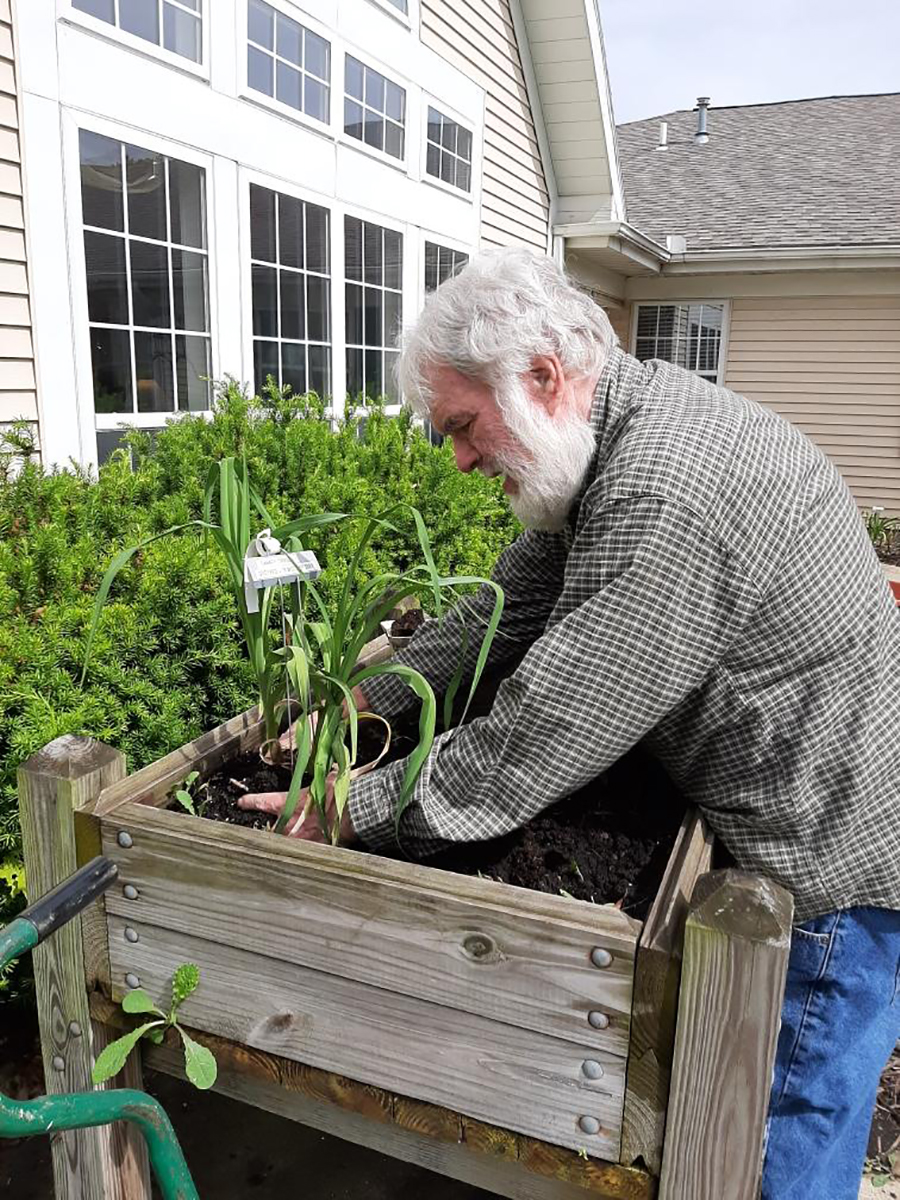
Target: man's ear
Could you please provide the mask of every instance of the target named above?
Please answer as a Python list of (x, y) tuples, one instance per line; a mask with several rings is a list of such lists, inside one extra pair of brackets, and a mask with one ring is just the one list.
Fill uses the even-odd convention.
[(556, 355), (536, 355), (532, 360), (528, 375), (528, 389), (533, 399), (544, 406), (550, 416), (554, 416), (565, 395), (565, 376), (560, 362)]

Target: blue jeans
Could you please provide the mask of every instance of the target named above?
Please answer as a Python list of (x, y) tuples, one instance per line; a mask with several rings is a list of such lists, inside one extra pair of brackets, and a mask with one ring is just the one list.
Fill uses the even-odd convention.
[(879, 1077), (900, 1034), (900, 911), (861, 907), (823, 915), (794, 927), (769, 1112), (761, 1200), (857, 1200)]

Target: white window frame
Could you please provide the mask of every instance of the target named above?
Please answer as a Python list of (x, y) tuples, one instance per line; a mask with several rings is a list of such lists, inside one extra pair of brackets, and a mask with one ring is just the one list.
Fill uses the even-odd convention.
[(418, 311), (423, 305), (427, 295), (425, 288), (425, 243), (435, 244), (467, 255), (470, 261), (478, 251), (476, 246), (422, 227), (419, 240), (420, 260), (420, 281), (418, 293)]
[(368, 0), (372, 5), (384, 13), (410, 32), (418, 28), (418, 0), (407, 0), (407, 14), (388, 0)]
[[(476, 167), (480, 171), (480, 154), (481, 138), (479, 134), (479, 122), (466, 118), (450, 105), (446, 104), (431, 94), (423, 91), (421, 95), (421, 126), (419, 166), (419, 175), (422, 182), (468, 202), (473, 204), (477, 188), (476, 179)], [(463, 127), (470, 133), (472, 140), (472, 156), (470, 164), (470, 189), (467, 191), (427, 173), (428, 121), (428, 108), (434, 108), (443, 116)], [(483, 133), (484, 124), (482, 120), (480, 128)]]
[[(416, 122), (412, 118), (411, 88), (416, 94), (416, 103), (421, 106), (422, 90), (363, 52), (344, 44), (341, 55), (340, 100), (339, 124), (337, 139), (339, 143), (366, 154), (375, 160), (409, 175), (411, 160), (411, 141)], [(366, 67), (403, 89), (405, 96), (404, 131), (404, 154), (402, 158), (397, 158), (346, 133), (344, 127), (344, 111), (346, 68), (346, 60), (349, 55)]]
[[(206, 173), (206, 224), (211, 380), (222, 379), (218, 334), (219, 288), (226, 283), (220, 277), (215, 234), (215, 158), (191, 148), (101, 117), (64, 111), (62, 123), (63, 164), (67, 205), (67, 240), (75, 367), (75, 379), (83, 445), (93, 445), (96, 454), (96, 432), (117, 430), (126, 425), (144, 429), (164, 427), (167, 421), (187, 414), (185, 410), (145, 413), (136, 412), (99, 414), (95, 413), (86, 268), (83, 233), (84, 227), (81, 188), (79, 130), (85, 129), (119, 141), (138, 145), (173, 158), (204, 168)], [(208, 410), (196, 410), (192, 415), (200, 415)]]
[[(248, 22), (249, 0), (240, 0), (238, 7), (237, 53), (239, 58), (238, 77), (238, 93), (239, 97), (299, 124), (312, 131), (332, 138), (336, 136), (335, 121), (335, 60), (342, 55), (342, 47), (336, 44), (336, 32), (310, 14), (283, 0), (264, 0), (267, 4), (278, 12), (303, 26), (329, 43), (330, 49), (329, 100), (329, 122), (324, 122), (254, 88), (249, 85), (248, 51)], [(340, 104), (342, 116), (343, 108), (343, 93), (341, 90)]]
[[(732, 302), (730, 298), (705, 296), (701, 298), (668, 298), (636, 300), (632, 301), (632, 308), (629, 337), (629, 354), (636, 355), (638, 316), (640, 307), (715, 305), (722, 305), (723, 313), (719, 357), (715, 382), (717, 386), (723, 386), (725, 375), (725, 369), (730, 331), (731, 307)], [(698, 372), (690, 371), (701, 377)]]
[(75, 8), (72, 0), (57, 0), (57, 16), (59, 20), (99, 36), (126, 49), (163, 63), (168, 66), (207, 81), (210, 79), (210, 29), (212, 0), (200, 0), (201, 40), (201, 63), (196, 63), (188, 58), (129, 32)]

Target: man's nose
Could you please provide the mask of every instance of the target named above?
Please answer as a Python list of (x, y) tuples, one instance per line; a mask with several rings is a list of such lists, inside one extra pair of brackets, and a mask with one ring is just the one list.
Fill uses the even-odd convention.
[(453, 444), (457, 468), (464, 473), (469, 473), (480, 463), (480, 455), (465, 438), (453, 437)]

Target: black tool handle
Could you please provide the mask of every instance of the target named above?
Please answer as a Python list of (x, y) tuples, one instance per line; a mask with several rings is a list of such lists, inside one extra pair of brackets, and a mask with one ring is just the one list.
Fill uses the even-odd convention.
[(73, 918), (106, 890), (118, 877), (118, 867), (106, 857), (97, 856), (19, 914), (19, 918), (29, 921), (36, 929), (39, 942)]

